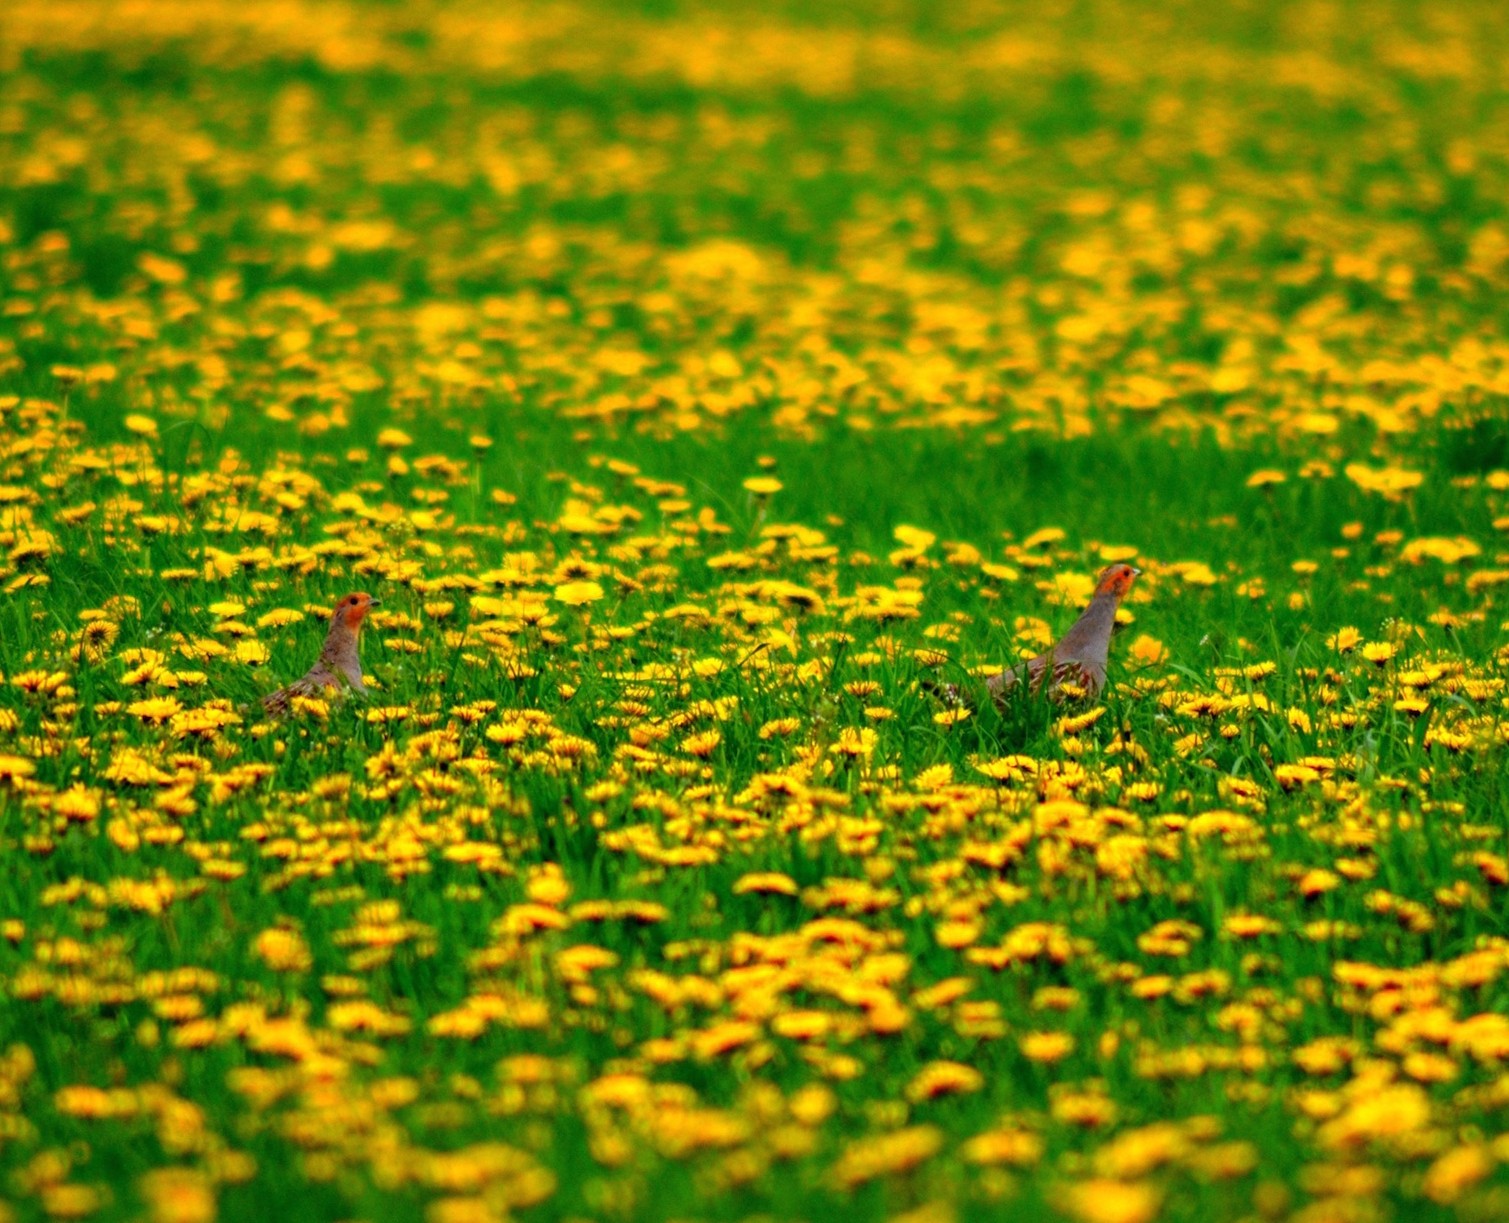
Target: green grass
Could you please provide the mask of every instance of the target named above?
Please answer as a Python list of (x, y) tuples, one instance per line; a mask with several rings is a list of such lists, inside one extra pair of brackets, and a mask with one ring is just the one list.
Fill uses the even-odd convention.
[[(608, 1219), (1489, 1218), (1502, 1213), (1502, 1040), (1490, 1027), (1505, 1010), (1504, 557), (1509, 431), (1504, 424), (1502, 24), (1488, 5), (1235, 8), (1091, 2), (1061, 10), (901, 4), (527, 7), (206, 10), (185, 27), (167, 8), (119, 31), (81, 2), (56, 19), (23, 2), (0, 27), (0, 556), (0, 1218)], [(952, 723), (922, 684), (940, 675), (967, 686), (1063, 632), (1083, 600), (1053, 584), (1090, 575), (1123, 551), (1143, 568), (1097, 717), (1026, 698)], [(256, 702), (314, 660), (326, 609), (351, 588), (382, 596), (362, 643), (374, 698), (266, 723)], [(1002, 1128), (1032, 1135), (1021, 1163), (993, 1167), (974, 1138)], [(941, 1063), (960, 1063), (962, 1090), (930, 1097), (916, 1086)], [(1420, 475), (1399, 493), (1372, 491), (1358, 466)], [(1073, 1037), (1060, 1058), (1032, 1056), (1039, 1032)], [(577, 580), (603, 588), (585, 607), (557, 596)], [(308, 952), (279, 965), (271, 930)], [(204, 710), (237, 719), (197, 734)]]

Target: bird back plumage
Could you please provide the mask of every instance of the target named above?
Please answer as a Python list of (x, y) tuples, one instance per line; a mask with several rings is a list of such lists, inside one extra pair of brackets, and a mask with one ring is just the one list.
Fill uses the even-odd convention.
[(367, 694), (359, 652), (359, 636), (362, 620), (368, 608), (376, 602), (364, 596), (347, 596), (334, 611), (318, 661), (303, 677), (286, 687), (264, 697), (261, 703), (267, 714), (280, 715), (288, 710), (294, 697), (315, 697), (348, 687), (363, 695)]
[[(1051, 700), (1064, 700), (1072, 695), (1096, 698), (1105, 688), (1110, 644), (1119, 605), (1139, 571), (1125, 565), (1112, 565), (1101, 573), (1094, 598), (1072, 626), (1052, 649), (988, 678), (986, 688), (998, 705), (1025, 679), (1030, 693), (1046, 690)], [(929, 688), (949, 705), (959, 706), (965, 703), (955, 685), (936, 685)]]

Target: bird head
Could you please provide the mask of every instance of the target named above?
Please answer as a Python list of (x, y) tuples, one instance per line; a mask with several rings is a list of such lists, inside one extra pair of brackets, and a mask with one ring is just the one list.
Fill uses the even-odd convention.
[(1095, 592), (1096, 596), (1111, 595), (1118, 599), (1124, 598), (1130, 590), (1135, 579), (1143, 572), (1136, 567), (1123, 563), (1117, 563), (1109, 566), (1100, 573)]
[(336, 604), (332, 616), (332, 623), (339, 623), (354, 631), (359, 630), (361, 623), (371, 608), (380, 605), (380, 601), (363, 592), (355, 592), (345, 596)]

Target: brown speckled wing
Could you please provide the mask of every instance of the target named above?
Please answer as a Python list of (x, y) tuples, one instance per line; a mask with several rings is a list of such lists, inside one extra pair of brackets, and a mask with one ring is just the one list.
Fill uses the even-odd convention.
[(322, 664), (317, 664), (307, 674), (294, 683), (263, 698), (262, 703), (264, 710), (270, 714), (279, 716), (286, 712), (295, 696), (309, 697), (319, 695), (323, 690), (337, 688), (339, 684), (337, 677)]
[[(1048, 682), (1050, 697), (1055, 700), (1068, 699), (1071, 689), (1091, 697), (1098, 695), (1104, 686), (1105, 676), (1101, 669), (1072, 660), (1066, 660), (1055, 664)], [(1043, 676), (1038, 676), (1034, 687), (1041, 686)]]

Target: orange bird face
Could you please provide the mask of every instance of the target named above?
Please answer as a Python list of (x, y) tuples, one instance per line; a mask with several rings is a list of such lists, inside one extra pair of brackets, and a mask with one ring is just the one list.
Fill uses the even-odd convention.
[(363, 592), (355, 592), (343, 597), (336, 605), (331, 619), (344, 622), (351, 629), (358, 629), (370, 608), (380, 605), (380, 601)]
[(1136, 567), (1123, 563), (1118, 563), (1109, 566), (1101, 572), (1095, 592), (1097, 596), (1108, 594), (1113, 595), (1117, 598), (1124, 598), (1130, 590), (1135, 579), (1143, 572)]

